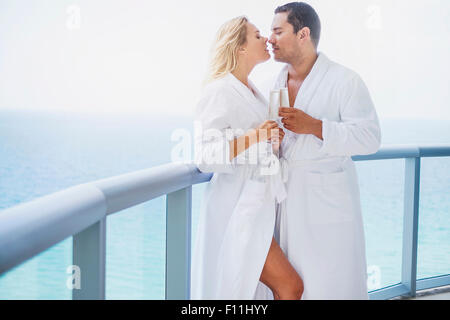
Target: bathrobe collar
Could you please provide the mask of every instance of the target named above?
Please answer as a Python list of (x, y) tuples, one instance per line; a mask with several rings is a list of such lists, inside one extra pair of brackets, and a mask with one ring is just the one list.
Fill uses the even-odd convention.
[(231, 73), (224, 77), (231, 85), (248, 104), (249, 108), (257, 115), (260, 121), (265, 121), (268, 117), (268, 103), (264, 97), (249, 79), (249, 86), (252, 88), (253, 92), (239, 80)]
[[(298, 92), (294, 105), (294, 107), (298, 108), (307, 113), (310, 103), (315, 94), (318, 87), (322, 80), (323, 80), (331, 65), (331, 62), (325, 54), (319, 51), (318, 57), (310, 72), (305, 79), (302, 84)], [(281, 71), (276, 83), (281, 88), (287, 88), (288, 70), (288, 64)]]

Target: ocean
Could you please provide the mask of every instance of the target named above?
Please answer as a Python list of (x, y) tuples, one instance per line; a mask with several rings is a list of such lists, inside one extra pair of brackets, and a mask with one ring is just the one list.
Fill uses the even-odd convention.
[[(170, 140), (172, 132), (177, 129), (192, 131), (192, 119), (188, 117), (144, 115), (94, 115), (47, 111), (28, 111), (0, 110), (0, 210), (79, 184), (152, 167), (170, 162), (172, 149), (178, 142)], [(165, 196), (107, 217), (106, 299), (164, 299), (165, 265)], [(384, 161), (357, 162), (366, 239), (369, 286), (371, 290), (399, 283), (401, 279), (404, 165), (404, 160), (382, 160)], [(450, 273), (450, 158), (428, 158), (422, 160), (419, 223), (418, 279)], [(0, 276), (0, 299), (71, 299), (71, 292), (66, 285), (70, 275), (67, 270), (72, 264), (72, 239), (69, 238)], [(414, 119), (381, 119), (383, 144), (423, 144), (450, 143), (450, 121)], [(193, 186), (192, 243), (195, 238), (200, 205), (205, 185)]]

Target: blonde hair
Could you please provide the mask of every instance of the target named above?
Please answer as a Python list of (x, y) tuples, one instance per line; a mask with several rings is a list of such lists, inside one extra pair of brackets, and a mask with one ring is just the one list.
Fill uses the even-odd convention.
[(205, 81), (207, 83), (224, 76), (230, 72), (234, 71), (237, 66), (237, 53), (239, 48), (246, 43), (247, 33), (247, 26), (248, 18), (244, 16), (240, 16), (230, 20), (221, 26), (217, 34), (211, 50), (211, 56), (207, 75)]

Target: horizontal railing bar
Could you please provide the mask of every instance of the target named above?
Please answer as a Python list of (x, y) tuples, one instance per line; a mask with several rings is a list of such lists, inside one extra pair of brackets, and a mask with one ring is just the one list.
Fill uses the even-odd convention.
[(386, 300), (390, 299), (410, 293), (409, 292), (409, 288), (402, 284), (398, 284), (369, 292), (369, 296), (370, 300)]
[(444, 145), (422, 146), (419, 147), (420, 151), (420, 156), (423, 157), (446, 157), (450, 156), (450, 145), (448, 145), (442, 144)]
[(407, 158), (430, 157), (446, 157), (450, 156), (450, 144), (442, 144), (438, 145), (390, 145), (382, 146), (378, 152), (374, 154), (370, 155), (358, 156), (354, 156), (351, 158), (355, 161), (366, 161), (379, 160), (402, 159)]
[(103, 218), (106, 212), (106, 207), (103, 193), (94, 186), (90, 185), (79, 185), (17, 206), (0, 212), (0, 274), (43, 251), (55, 244), (83, 230)]
[(104, 193), (107, 205), (107, 215), (117, 212), (156, 198), (166, 194), (180, 190), (193, 185), (209, 181), (211, 178), (212, 174), (205, 174), (200, 172), (194, 164), (171, 163), (164, 165), (98, 181), (92, 183), (96, 186)]
[(370, 155), (358, 156), (354, 156), (351, 158), (355, 161), (359, 161), (382, 160), (397, 159), (412, 158), (419, 157), (420, 153), (418, 146), (400, 145), (402, 146), (382, 146), (378, 152), (374, 154)]
[(417, 280), (417, 286), (416, 290), (423, 290), (440, 287), (450, 285), (450, 274), (446, 275), (445, 275), (434, 277)]
[[(398, 284), (383, 288), (369, 292), (369, 296), (371, 300), (385, 300), (390, 299), (401, 296), (407, 296), (409, 293), (409, 288), (402, 284)], [(416, 291), (440, 287), (450, 285), (450, 274), (441, 276), (423, 279), (417, 280), (417, 284)]]

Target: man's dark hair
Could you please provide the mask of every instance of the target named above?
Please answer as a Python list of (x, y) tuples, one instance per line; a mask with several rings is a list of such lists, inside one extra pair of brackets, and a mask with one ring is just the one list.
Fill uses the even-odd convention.
[(321, 30), (321, 25), (319, 17), (315, 10), (308, 4), (303, 2), (292, 2), (276, 8), (275, 14), (284, 12), (288, 13), (287, 22), (293, 26), (294, 32), (296, 35), (302, 28), (307, 27), (310, 29), (310, 35), (317, 50), (317, 48), (319, 43)]

